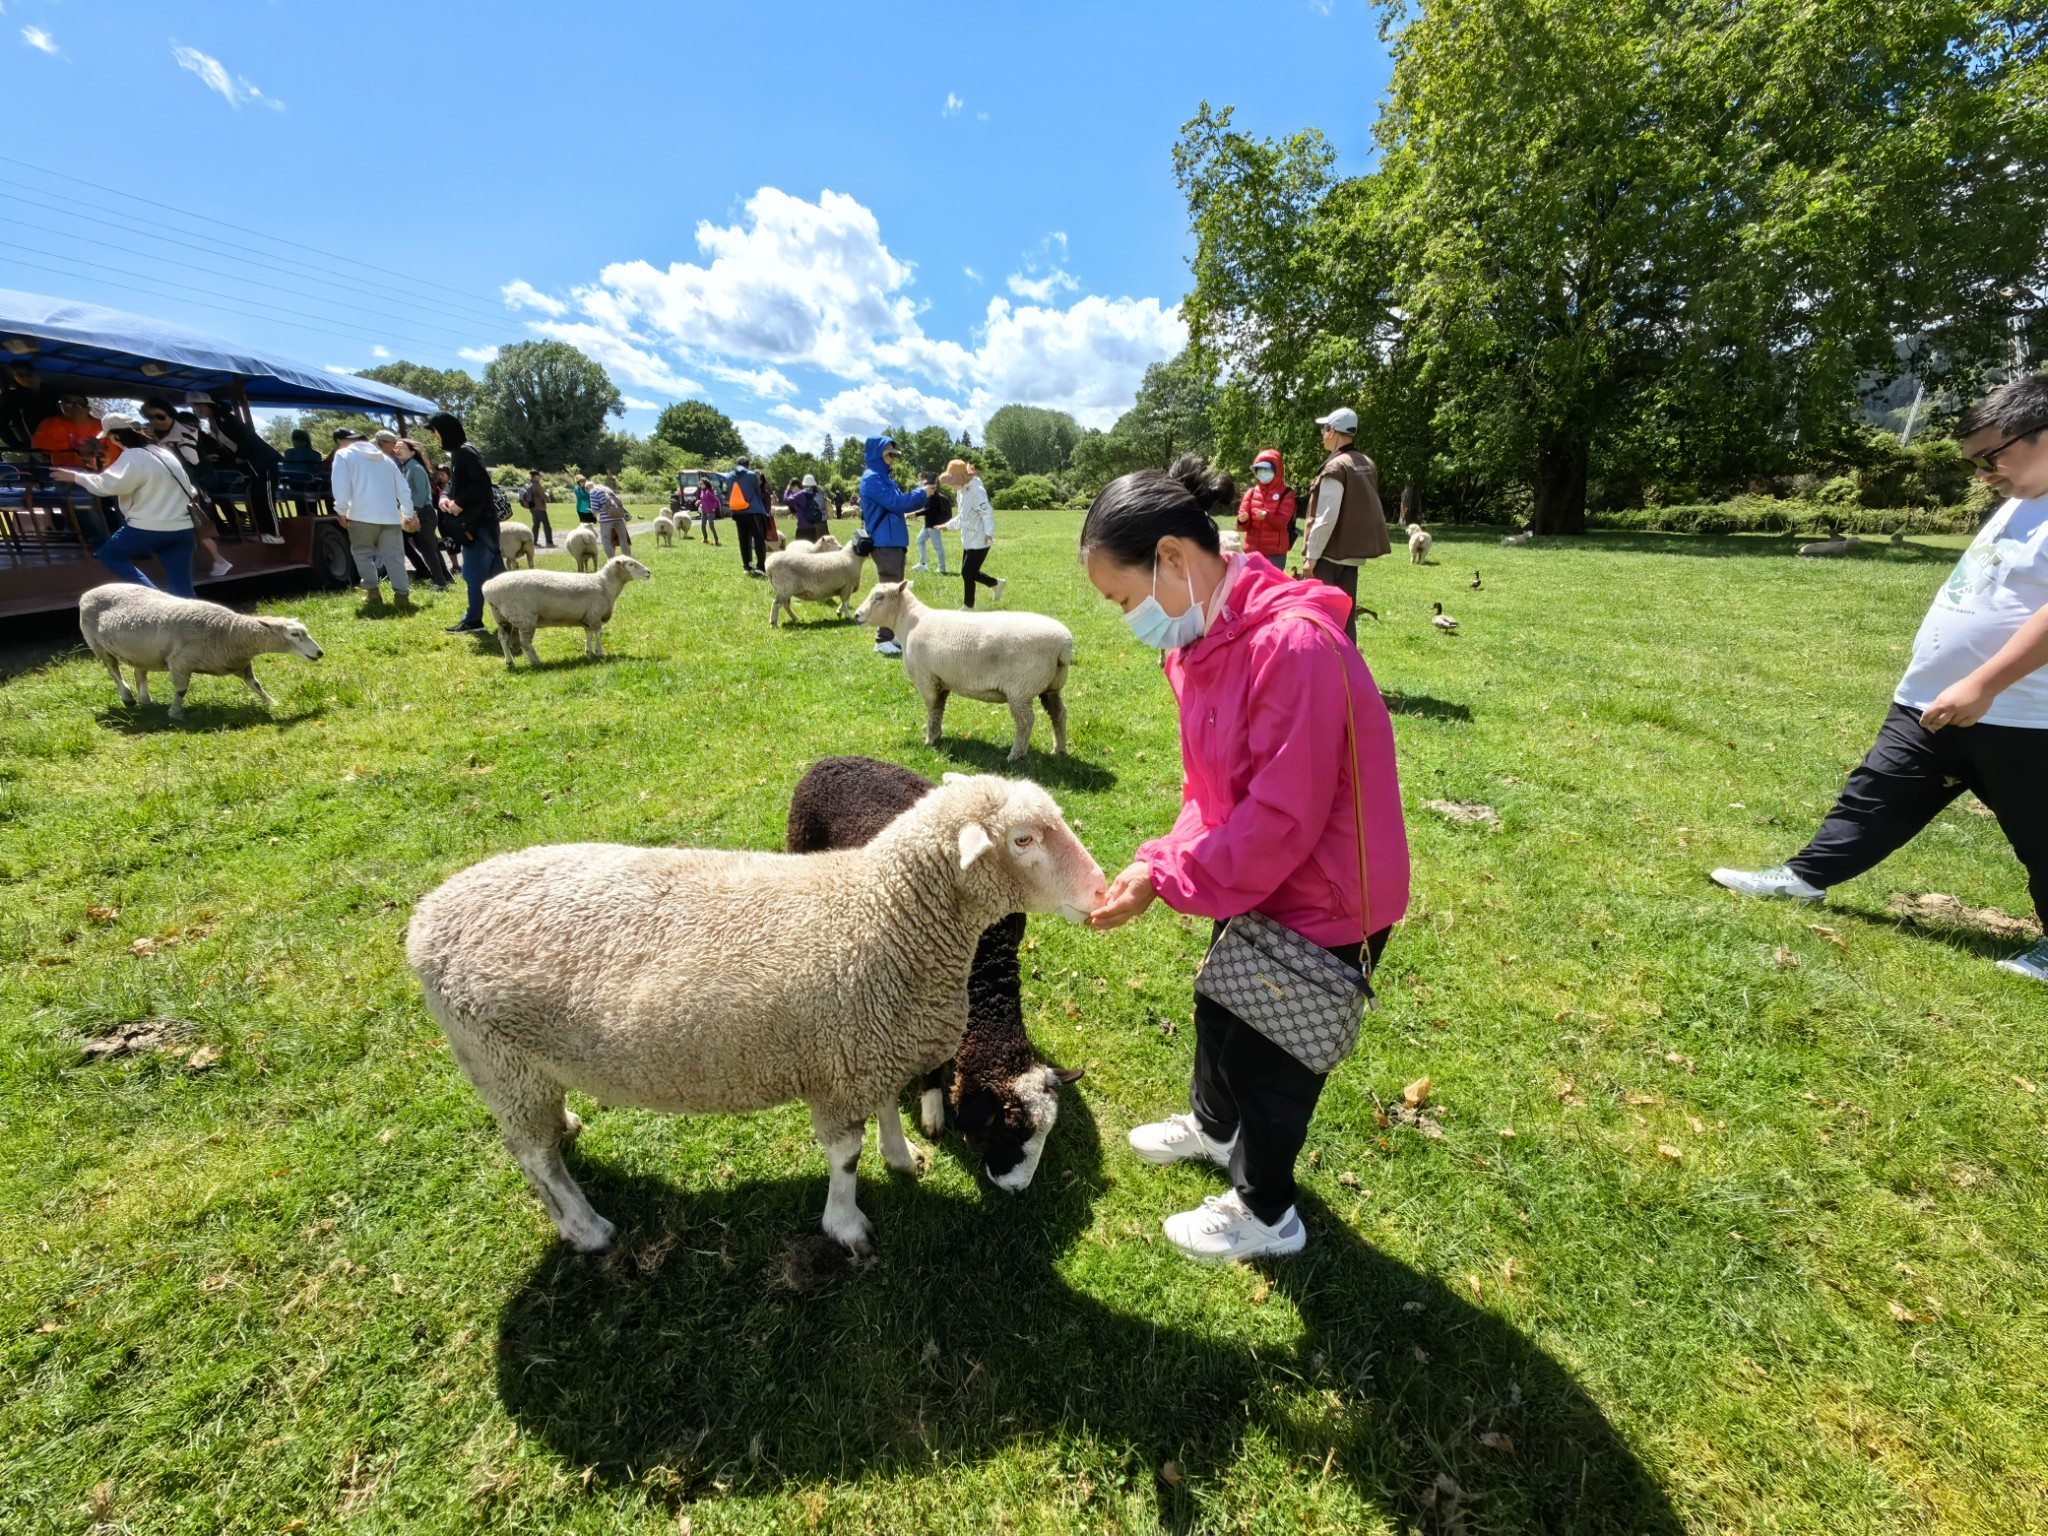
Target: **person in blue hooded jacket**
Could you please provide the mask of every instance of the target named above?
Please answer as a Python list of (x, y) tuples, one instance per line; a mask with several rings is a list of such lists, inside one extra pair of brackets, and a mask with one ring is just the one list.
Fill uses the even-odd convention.
[[(903, 581), (909, 537), (905, 514), (923, 508), (927, 498), (923, 489), (903, 490), (896, 485), (891, 471), (899, 452), (893, 437), (878, 436), (865, 439), (865, 470), (858, 486), (865, 535), (871, 542), (878, 583)], [(894, 657), (903, 653), (891, 629), (879, 629), (875, 649), (877, 654)]]

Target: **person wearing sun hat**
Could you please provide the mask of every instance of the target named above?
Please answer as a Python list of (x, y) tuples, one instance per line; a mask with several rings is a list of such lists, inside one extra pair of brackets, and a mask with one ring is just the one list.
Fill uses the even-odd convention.
[(1001, 602), (1007, 581), (989, 576), (982, 569), (995, 535), (992, 503), (973, 465), (957, 458), (950, 461), (937, 480), (954, 493), (957, 502), (955, 521), (961, 540), (963, 559), (964, 607), (974, 609), (978, 585), (991, 588), (996, 601)]
[(1313, 510), (1303, 543), (1303, 573), (1335, 587), (1353, 602), (1353, 610), (1344, 631), (1355, 642), (1358, 565), (1390, 553), (1391, 545), (1374, 462), (1354, 445), (1359, 423), (1356, 411), (1344, 406), (1317, 420), (1328, 457), (1314, 481), (1310, 502)]
[(149, 587), (155, 586), (134, 562), (153, 555), (163, 568), (166, 588), (177, 597), (194, 598), (193, 563), (195, 532), (192, 509), (195, 490), (187, 470), (176, 454), (152, 442), (138, 417), (110, 410), (100, 420), (101, 434), (111, 445), (126, 449), (106, 470), (95, 473), (66, 466), (51, 469), (53, 482), (74, 484), (92, 496), (117, 498), (125, 524), (97, 546), (93, 556), (120, 579)]

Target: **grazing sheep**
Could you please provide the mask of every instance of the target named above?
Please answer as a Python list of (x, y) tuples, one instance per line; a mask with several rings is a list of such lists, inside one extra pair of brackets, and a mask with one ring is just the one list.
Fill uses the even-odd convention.
[[(89, 589), (79, 600), (80, 631), (91, 653), (109, 668), (123, 705), (151, 704), (147, 676), (152, 669), (169, 672), (174, 695), (169, 711), (171, 721), (184, 720), (184, 700), (193, 674), (241, 678), (267, 708), (274, 703), (253, 672), (253, 657), (269, 653), (291, 653), (313, 662), (324, 653), (298, 619), (247, 616), (210, 601), (182, 598), (140, 585), (113, 583)], [(132, 694), (120, 671), (123, 662), (135, 669), (135, 689)]]
[(499, 538), (502, 557), (508, 569), (514, 567), (523, 555), (527, 569), (533, 569), (535, 565), (535, 542), (532, 530), (527, 525), (511, 521), (499, 524)]
[(602, 629), (612, 615), (619, 595), (628, 581), (651, 580), (651, 571), (631, 557), (620, 555), (594, 574), (534, 570), (502, 573), (485, 582), (482, 595), (492, 614), (509, 670), (517, 664), (513, 641), (514, 634), (533, 668), (540, 664), (532, 642), (537, 629), (545, 627), (582, 627), (586, 633), (586, 654), (602, 658)]
[(956, 1052), (967, 1022), (969, 964), (982, 931), (1010, 911), (1056, 912), (1081, 922), (1106, 893), (1103, 876), (1042, 787), (992, 776), (950, 777), (861, 848), (801, 855), (584, 844), (537, 847), (492, 857), (457, 874), (421, 900), (407, 928), (407, 956), (462, 1068), (498, 1121), (506, 1144), (566, 1241), (586, 1253), (607, 1247), (615, 1228), (592, 1209), (561, 1160), (561, 1144), (581, 1128), (563, 1102), (569, 1088), (611, 1104), (680, 1113), (744, 1113), (802, 1099), (831, 1166), (824, 1232), (859, 1253), (871, 1248), (872, 1228), (855, 1203), (855, 1174), (868, 1118), (879, 1111), (883, 1159), (898, 1171), (917, 1172), (924, 1159), (907, 1141), (893, 1099), (904, 1083)]
[(1426, 562), (1433, 546), (1433, 536), (1420, 525), (1415, 523), (1406, 524), (1410, 562), (1414, 565), (1422, 565)]
[[(919, 1115), (926, 1134), (936, 1137), (944, 1128), (946, 1067), (951, 1065), (951, 1105), (963, 1139), (982, 1160), (992, 1182), (1014, 1193), (1029, 1185), (1058, 1112), (1058, 1089), (1079, 1079), (1084, 1070), (1054, 1068), (1037, 1059), (1024, 1030), (1018, 952), (1025, 929), (1025, 914), (1012, 912), (980, 936), (969, 975), (967, 1028), (953, 1061), (933, 1069), (924, 1079)], [(796, 785), (790, 808), (786, 846), (793, 854), (861, 846), (937, 786), (912, 770), (865, 757), (836, 757), (817, 762)]]
[(1529, 545), (1533, 538), (1533, 530), (1526, 530), (1503, 537), (1500, 542), (1504, 546), (1519, 547)]
[(823, 553), (836, 551), (842, 548), (838, 540), (829, 532), (813, 540), (791, 540), (786, 544), (784, 553)]
[(1066, 715), (1062, 692), (1072, 660), (1073, 638), (1065, 626), (1047, 616), (1025, 613), (932, 610), (915, 598), (910, 581), (877, 584), (854, 617), (862, 624), (892, 629), (903, 647), (905, 670), (928, 709), (926, 745), (937, 747), (947, 700), (954, 692), (976, 701), (1008, 704), (1016, 727), (1010, 762), (1028, 757), (1033, 724), (1032, 699), (1037, 698), (1044, 706), (1055, 730), (1055, 752), (1066, 753)]
[(664, 514), (656, 517), (652, 524), (652, 530), (659, 544), (665, 547), (673, 547), (676, 529), (676, 523), (668, 516)]
[(1801, 545), (1797, 551), (1797, 556), (1815, 558), (1838, 558), (1854, 554), (1863, 548), (1863, 542), (1855, 537), (1834, 537)]
[(577, 571), (581, 573), (587, 569), (594, 572), (603, 564), (604, 558), (601, 545), (594, 524), (580, 524), (568, 534), (563, 541), (563, 551), (575, 559)]
[(777, 626), (779, 614), (787, 613), (794, 622), (793, 600), (837, 602), (840, 619), (851, 616), (851, 599), (857, 594), (865, 555), (854, 551), (834, 549), (829, 551), (790, 549), (768, 555), (764, 566), (773, 592), (770, 617), (771, 628)]

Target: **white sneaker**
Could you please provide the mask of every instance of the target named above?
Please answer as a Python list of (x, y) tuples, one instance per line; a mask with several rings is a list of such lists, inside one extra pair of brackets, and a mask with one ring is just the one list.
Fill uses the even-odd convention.
[(281, 535), (273, 534), (261, 534), (258, 542), (269, 545), (282, 545), (285, 541)]
[(899, 657), (903, 654), (901, 645), (892, 640), (887, 641), (878, 641), (874, 648), (876, 654), (888, 657)]
[(2048, 938), (2027, 951), (1996, 962), (1997, 970), (2040, 982), (2048, 982)]
[(1272, 1227), (1258, 1220), (1243, 1203), (1236, 1190), (1207, 1198), (1199, 1209), (1170, 1215), (1162, 1224), (1166, 1237), (1184, 1254), (1203, 1262), (1241, 1261), (1268, 1255), (1287, 1255), (1300, 1252), (1305, 1245), (1305, 1229), (1296, 1209), (1291, 1206)]
[(1809, 904), (1821, 902), (1827, 893), (1793, 874), (1785, 864), (1754, 871), (1747, 871), (1724, 867), (1713, 870), (1710, 878), (1726, 888), (1748, 896), (1763, 898), (1781, 898)]
[(908, 568), (914, 572), (926, 572), (929, 568), (925, 563), (918, 563)]
[(998, 603), (1002, 602), (1007, 583), (1006, 578), (997, 578), (992, 591), (992, 600)]
[(1219, 1143), (1206, 1135), (1193, 1113), (1170, 1115), (1166, 1120), (1141, 1126), (1129, 1132), (1128, 1141), (1135, 1154), (1149, 1163), (1164, 1166), (1201, 1157), (1221, 1166), (1227, 1164), (1236, 1143), (1235, 1136), (1228, 1143)]
[(211, 568), (210, 575), (217, 579), (226, 575), (233, 568), (232, 563), (224, 558), (217, 558)]

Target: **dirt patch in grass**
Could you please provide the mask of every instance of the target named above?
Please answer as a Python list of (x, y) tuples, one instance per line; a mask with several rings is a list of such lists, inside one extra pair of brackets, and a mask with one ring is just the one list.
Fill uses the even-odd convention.
[(1894, 892), (1887, 900), (1886, 911), (1910, 923), (1929, 928), (1958, 928), (1976, 931), (2000, 940), (2028, 940), (2041, 938), (2042, 930), (2038, 922), (1989, 907), (1972, 907), (1952, 896), (1941, 893), (1914, 895)]

